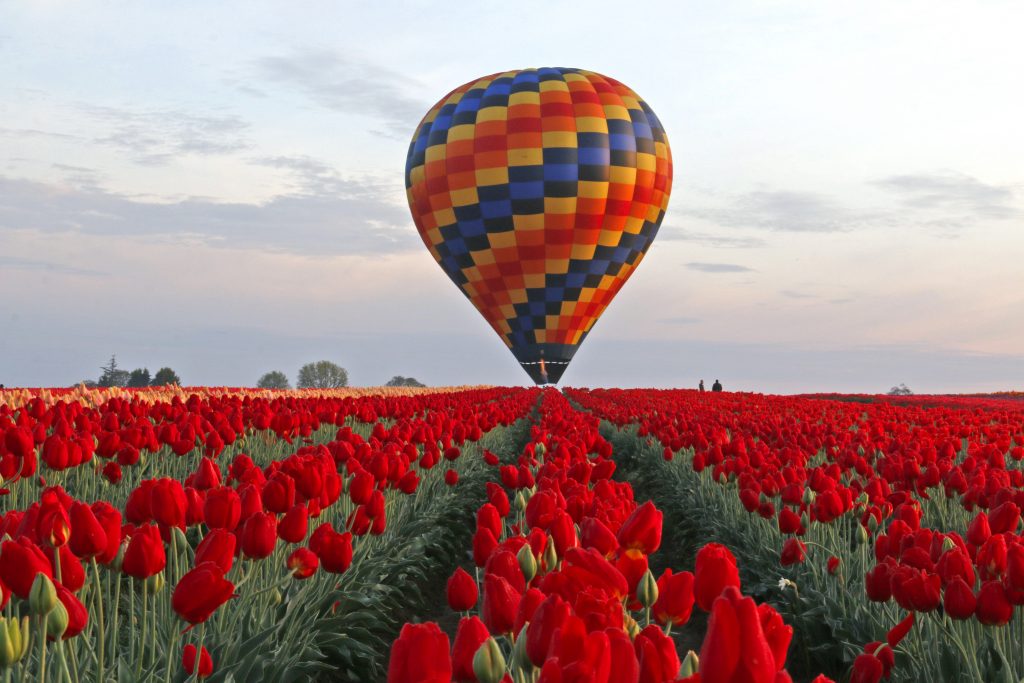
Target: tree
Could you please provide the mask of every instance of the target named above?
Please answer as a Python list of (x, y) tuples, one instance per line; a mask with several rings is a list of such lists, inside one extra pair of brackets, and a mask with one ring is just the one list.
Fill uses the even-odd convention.
[(309, 363), (300, 368), (296, 387), (301, 388), (316, 388), (323, 389), (344, 387), (348, 385), (348, 374), (346, 370), (334, 363), (325, 360), (314, 363)]
[(905, 384), (901, 383), (900, 385), (892, 387), (889, 391), (887, 395), (894, 396), (906, 396), (913, 395), (913, 393)]
[(150, 385), (151, 377), (148, 368), (137, 368), (130, 373), (127, 383), (127, 387), (145, 387)]
[(102, 373), (97, 383), (98, 387), (122, 387), (126, 385), (130, 376), (128, 372), (118, 368), (116, 361), (116, 356), (112, 355), (110, 360), (107, 365), (100, 367)]
[(411, 377), (395, 376), (387, 382), (386, 386), (393, 387), (425, 387), (426, 385)]
[(154, 375), (150, 385), (153, 386), (181, 385), (181, 378), (169, 367), (163, 367)]
[(290, 384), (286, 375), (280, 371), (270, 371), (259, 378), (257, 385), (258, 388), (269, 389), (290, 389)]

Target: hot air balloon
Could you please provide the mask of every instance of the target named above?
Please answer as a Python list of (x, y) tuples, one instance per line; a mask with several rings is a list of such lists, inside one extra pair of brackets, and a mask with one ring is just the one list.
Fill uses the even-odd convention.
[(504, 72), (474, 80), (452, 91), (427, 112), (413, 136), (406, 163), (407, 198), (420, 236), (441, 267), (479, 311), (537, 384), (557, 383), (594, 324), (640, 262), (657, 233), (667, 207), (672, 181), (671, 153), (663, 127), (650, 107), (632, 90), (612, 78), (577, 68), (541, 68)]

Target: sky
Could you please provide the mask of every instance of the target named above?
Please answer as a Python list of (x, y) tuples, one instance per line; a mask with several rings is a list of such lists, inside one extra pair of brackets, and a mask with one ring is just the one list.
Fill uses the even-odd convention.
[(423, 114), (450, 89), (488, 73), (538, 66), (581, 67), (620, 79), (647, 100), (665, 126), (674, 158), (674, 187), (661, 231), (638, 269), (596, 325), (563, 378), (563, 385), (689, 387), (719, 378), (727, 390), (883, 392), (902, 382), (918, 393), (1024, 389), (1024, 53), (1020, 2), (682, 2), (232, 2), (0, 1), (0, 382), (9, 386), (64, 386), (92, 377), (113, 353), (122, 367), (174, 368), (186, 384), (252, 386), (265, 371), (282, 370), (293, 380), (302, 363), (327, 358), (347, 368), (353, 385), (380, 385), (394, 375), (413, 376), (428, 384), (525, 384), (529, 380), (492, 330), (437, 266), (416, 234), (405, 198), (403, 171), (409, 140)]

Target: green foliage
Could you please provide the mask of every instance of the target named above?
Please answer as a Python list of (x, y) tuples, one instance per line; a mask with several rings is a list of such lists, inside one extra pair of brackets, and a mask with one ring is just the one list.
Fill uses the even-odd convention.
[(348, 386), (348, 374), (346, 370), (333, 362), (324, 360), (313, 363), (309, 363), (300, 368), (297, 381), (297, 387), (301, 389), (308, 388), (326, 389), (333, 388), (339, 388)]
[(151, 377), (148, 368), (138, 368), (130, 372), (126, 387), (145, 387), (150, 385)]
[(97, 382), (98, 387), (123, 387), (127, 385), (130, 376), (129, 372), (118, 368), (115, 355), (112, 355), (108, 363), (100, 368), (102, 373)]
[(170, 367), (163, 367), (154, 375), (150, 386), (181, 385), (181, 379)]
[(889, 390), (888, 395), (893, 396), (908, 396), (913, 395), (913, 391), (909, 389), (906, 385), (902, 383), (898, 385), (893, 387)]
[(257, 383), (257, 388), (270, 389), (290, 389), (290, 384), (286, 375), (280, 371), (270, 371), (261, 376)]
[(386, 386), (393, 387), (425, 387), (426, 385), (411, 377), (395, 376), (387, 382)]

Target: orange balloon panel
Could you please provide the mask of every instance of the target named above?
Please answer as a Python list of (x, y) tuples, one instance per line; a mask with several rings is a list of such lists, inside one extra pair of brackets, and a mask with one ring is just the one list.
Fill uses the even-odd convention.
[(540, 68), (496, 74), (462, 85), (434, 106), (419, 125), (411, 143), (406, 168), (407, 195), (417, 229), (436, 260), (500, 336), (537, 383), (557, 382), (593, 325), (639, 263), (655, 237), (667, 207), (673, 174), (668, 139), (655, 113), (631, 89), (613, 79), (580, 69)]

